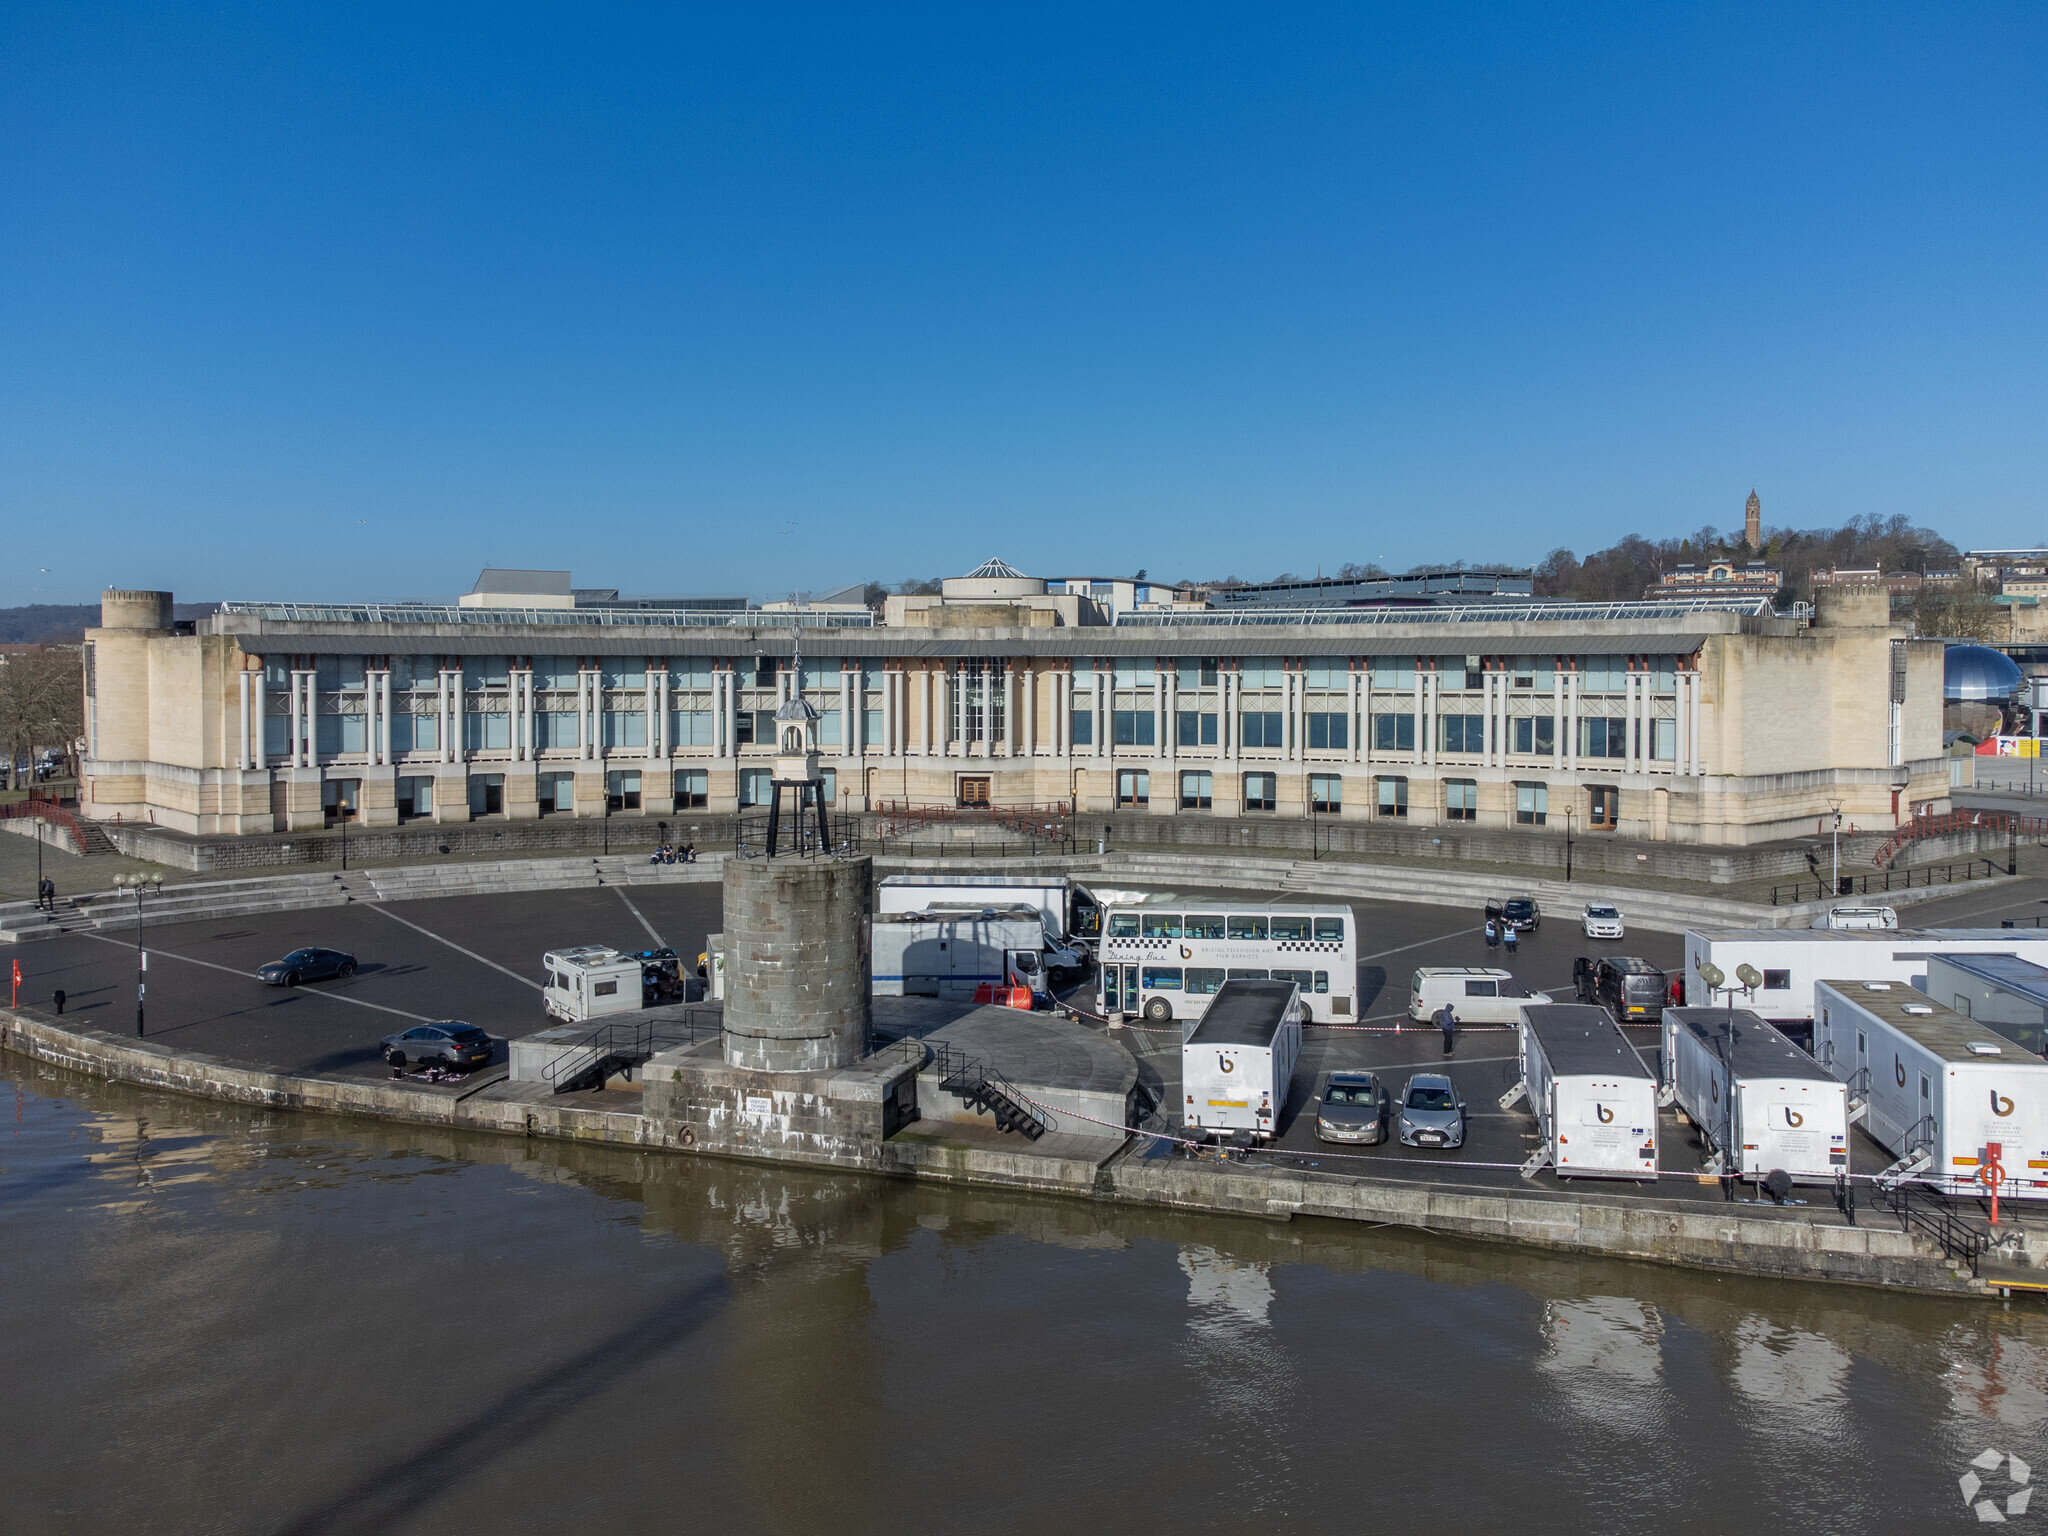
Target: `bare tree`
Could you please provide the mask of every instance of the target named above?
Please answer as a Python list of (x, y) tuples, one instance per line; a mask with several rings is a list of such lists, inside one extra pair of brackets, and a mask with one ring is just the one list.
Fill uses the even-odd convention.
[(44, 748), (59, 748), (68, 754), (82, 730), (82, 693), (79, 649), (54, 646), (0, 658), (0, 743), (7, 751), (7, 787), (17, 788), (18, 762)]

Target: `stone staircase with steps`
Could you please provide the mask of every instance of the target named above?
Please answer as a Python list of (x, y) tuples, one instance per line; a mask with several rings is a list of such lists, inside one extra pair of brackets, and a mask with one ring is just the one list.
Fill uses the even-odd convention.
[[(603, 857), (542, 859), (282, 874), (169, 885), (145, 898), (144, 917), (151, 929), (166, 923), (349, 904), (353, 902), (390, 902), (515, 891), (714, 882), (722, 879), (724, 855), (707, 856), (690, 865), (649, 865), (644, 854)], [(135, 922), (134, 897), (125, 891), (109, 890), (61, 898), (54, 915), (42, 913), (29, 900), (0, 904), (0, 944), (56, 937), (67, 933), (130, 930)]]

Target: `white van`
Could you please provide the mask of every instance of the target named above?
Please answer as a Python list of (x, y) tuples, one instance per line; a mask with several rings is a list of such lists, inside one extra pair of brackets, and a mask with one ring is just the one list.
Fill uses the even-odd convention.
[(1838, 931), (1881, 931), (1896, 930), (1899, 925), (1896, 910), (1885, 906), (1845, 906), (1834, 907), (1811, 925), (1816, 928)]
[(1412, 973), (1408, 1017), (1418, 1022), (1429, 1023), (1446, 1001), (1451, 1004), (1459, 1024), (1514, 1024), (1519, 1022), (1521, 1005), (1552, 1003), (1550, 995), (1529, 990), (1506, 969), (1473, 967), (1423, 967)]

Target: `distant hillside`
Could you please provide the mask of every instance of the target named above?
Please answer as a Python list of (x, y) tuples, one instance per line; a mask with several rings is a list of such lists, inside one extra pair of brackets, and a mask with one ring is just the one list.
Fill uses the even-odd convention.
[[(0, 643), (76, 643), (81, 640), (85, 629), (99, 624), (100, 610), (98, 604), (40, 605), (0, 608)], [(174, 618), (180, 620), (195, 619), (211, 613), (219, 606), (215, 603), (179, 603), (174, 606)]]

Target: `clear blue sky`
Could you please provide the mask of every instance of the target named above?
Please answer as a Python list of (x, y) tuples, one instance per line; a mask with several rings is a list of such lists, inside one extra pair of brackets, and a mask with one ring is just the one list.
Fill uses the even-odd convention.
[(1359, 560), (1537, 559), (1550, 548), (1736, 524), (1752, 484), (1771, 522), (1805, 527), (1900, 511), (1968, 545), (2048, 535), (2048, 9), (2038, 4), (1515, 7), (877, 6), (54, 5), (8, 0), (0, 12), (0, 506), (10, 531), (0, 602), (89, 600), (103, 584), (173, 588), (183, 597), (446, 598), (486, 563), (572, 567), (579, 583), (644, 592), (783, 592), (962, 570), (993, 553), (1031, 571), (1266, 576)]

